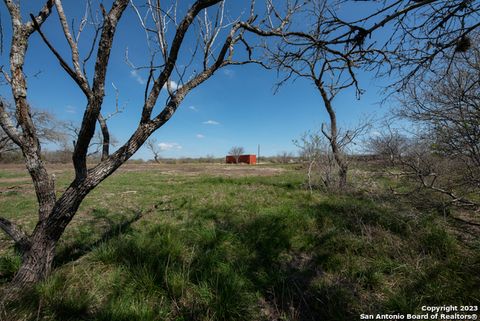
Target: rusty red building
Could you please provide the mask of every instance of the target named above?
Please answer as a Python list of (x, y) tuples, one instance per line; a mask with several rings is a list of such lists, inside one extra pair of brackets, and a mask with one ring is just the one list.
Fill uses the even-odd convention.
[[(252, 164), (252, 165), (256, 164), (256, 155), (252, 155), (250, 154), (248, 155), (242, 155), (238, 156), (238, 163)], [(237, 157), (232, 155), (228, 155), (227, 157), (226, 155), (226, 163), (229, 164), (233, 164), (237, 163)]]

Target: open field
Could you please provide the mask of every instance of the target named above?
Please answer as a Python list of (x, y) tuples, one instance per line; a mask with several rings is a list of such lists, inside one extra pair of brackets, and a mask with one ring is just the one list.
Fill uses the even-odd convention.
[[(12, 308), (24, 320), (325, 320), (358, 320), (361, 313), (420, 313), (421, 305), (480, 305), (480, 245), (478, 231), (444, 218), (435, 211), (417, 209), (382, 190), (383, 178), (375, 178), (367, 165), (352, 170), (356, 180), (370, 179), (360, 187), (344, 196), (307, 191), (304, 186), (304, 177), (297, 165), (281, 166), (247, 166), (204, 164), (161, 165), (153, 164), (128, 164), (105, 181), (86, 198), (58, 246), (54, 273), (20, 304)], [(0, 207), (2, 215), (22, 224), (26, 230), (31, 230), (35, 221), (36, 199), (23, 165), (0, 165)], [(20, 263), (9, 240), (0, 233), (0, 282), (7, 283)], [(49, 168), (56, 175), (57, 189), (61, 191), (73, 176), (72, 170), (60, 164)], [(461, 231), (470, 237), (459, 237)]]

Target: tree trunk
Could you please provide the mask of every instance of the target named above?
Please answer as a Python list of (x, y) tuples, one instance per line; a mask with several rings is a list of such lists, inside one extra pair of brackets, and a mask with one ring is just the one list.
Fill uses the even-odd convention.
[(0, 302), (0, 319), (7, 318), (4, 320), (11, 320), (15, 317), (8, 312), (8, 305), (18, 300), (24, 295), (38, 282), (42, 280), (50, 273), (55, 253), (56, 241), (49, 238), (43, 228), (33, 235), (31, 247), (23, 254), (21, 266), (11, 282), (0, 292), (1, 297)]
[(347, 179), (348, 165), (344, 164), (343, 159), (340, 163), (337, 161), (340, 167), (338, 174), (339, 178), (339, 186), (340, 190), (344, 190), (347, 186)]
[(11, 282), (12, 288), (28, 288), (32, 285), (45, 278), (51, 270), (54, 256), (55, 255), (56, 241), (52, 240), (44, 233), (39, 232), (33, 240), (31, 248), (24, 254), (20, 268)]
[(47, 277), (52, 269), (52, 266), (55, 255), (56, 245), (77, 210), (79, 205), (88, 192), (84, 185), (75, 185), (69, 187), (48, 213), (44, 213), (46, 217), (38, 222), (32, 234), (29, 238), (28, 247), (24, 247), (21, 266), (10, 283), (3, 289), (0, 301), (0, 312), (2, 306), (8, 304), (17, 300), (37, 283)]
[(29, 239), (31, 246), (23, 252), (22, 263), (19, 270), (11, 282), (3, 291), (0, 301), (0, 313), (1, 311), (2, 303), (7, 304), (16, 300), (26, 291), (30, 289), (34, 285), (45, 278), (51, 272), (57, 242), (63, 234), (66, 228), (76, 213), (81, 203), (88, 193), (105, 179), (134, 154), (148, 137), (155, 129), (153, 126), (144, 126), (137, 130), (133, 136), (126, 145), (121, 148), (110, 158), (102, 162), (92, 169), (89, 176), (85, 180), (72, 182), (59, 199), (51, 206), (49, 202), (40, 207), (42, 214), (42, 218), (37, 225)]
[(336, 115), (332, 105), (332, 101), (333, 97), (329, 97), (323, 86), (322, 82), (319, 80), (315, 82), (321, 94), (326, 109), (329, 115), (330, 121), (330, 134), (328, 134), (324, 131), (322, 125), (322, 131), (325, 136), (329, 141), (332, 153), (334, 157), (335, 163), (339, 166), (338, 177), (339, 181), (338, 186), (340, 190), (344, 190), (347, 185), (347, 179), (348, 165), (346, 161), (343, 157), (341, 148), (338, 142), (338, 133)]

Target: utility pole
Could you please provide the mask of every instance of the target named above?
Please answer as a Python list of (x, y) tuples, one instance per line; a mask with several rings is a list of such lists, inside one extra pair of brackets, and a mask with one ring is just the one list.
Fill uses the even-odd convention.
[(258, 165), (260, 162), (260, 144), (258, 144), (257, 160)]

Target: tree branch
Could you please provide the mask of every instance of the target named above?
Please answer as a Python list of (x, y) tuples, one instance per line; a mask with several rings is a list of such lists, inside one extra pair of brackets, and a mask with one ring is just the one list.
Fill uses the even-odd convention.
[(142, 112), (141, 123), (144, 124), (150, 121), (151, 114), (161, 90), (170, 77), (171, 74), (174, 69), (182, 43), (186, 33), (197, 15), (198, 15), (200, 11), (221, 1), (222, 0), (197, 0), (190, 8), (182, 21), (177, 28), (171, 47), (169, 55), (163, 70), (154, 82), (148, 98), (145, 103)]
[(62, 67), (67, 73), (78, 85), (87, 97), (90, 97), (92, 93), (88, 85), (88, 83), (81, 73), (80, 74), (72, 69), (68, 64), (53, 46), (47, 38), (45, 34), (41, 31), (40, 27), (36, 22), (32, 14), (31, 17), (35, 29), (39, 34), (44, 42), (57, 59)]
[(112, 46), (116, 28), (120, 19), (128, 4), (129, 0), (116, 0), (113, 4), (109, 12), (105, 15), (103, 27), (98, 47), (92, 89), (93, 93), (86, 108), (76, 144), (74, 150), (73, 157), (73, 161), (76, 174), (76, 179), (84, 179), (87, 174), (86, 158), (90, 142), (95, 132), (95, 123), (99, 117), (105, 91), (105, 79)]
[(102, 115), (103, 114), (99, 113), (98, 118), (98, 123), (99, 123), (102, 134), (102, 150), (101, 159), (102, 161), (108, 158), (109, 155), (110, 137), (109, 131), (106, 120)]
[(74, 40), (70, 32), (65, 14), (61, 0), (56, 0), (55, 3), (57, 10), (59, 18), (61, 22), (65, 37), (71, 49), (72, 56), (72, 60), (76, 76), (80, 82), (79, 84), (84, 92), (89, 92), (89, 85), (87, 80), (81, 69), (79, 59), (79, 53), (77, 44)]
[(3, 129), (7, 135), (17, 146), (22, 147), (22, 141), (21, 136), (20, 134), (11, 121), (10, 117), (9, 117), (7, 112), (5, 109), (4, 103), (2, 99), (0, 99), (0, 125)]
[(50, 14), (55, 1), (56, 0), (48, 0), (44, 5), (36, 17), (34, 17), (33, 21), (27, 22), (25, 25), (28, 35), (32, 34), (35, 30), (34, 23), (38, 26), (40, 26), (43, 24)]
[(22, 251), (23, 251), (27, 250), (30, 246), (30, 241), (28, 236), (16, 225), (10, 221), (2, 217), (0, 217), (0, 229), (2, 229), (15, 243), (18, 248)]

